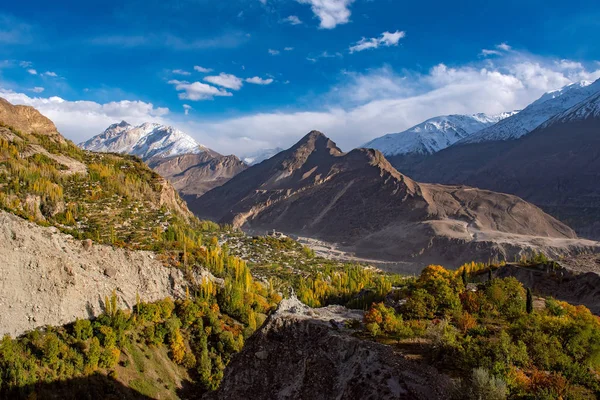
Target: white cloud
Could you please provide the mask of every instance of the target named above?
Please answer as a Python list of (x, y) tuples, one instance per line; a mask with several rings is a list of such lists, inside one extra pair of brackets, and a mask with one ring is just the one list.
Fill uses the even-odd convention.
[(211, 83), (215, 85), (234, 90), (239, 90), (243, 86), (243, 82), (241, 78), (239, 78), (231, 74), (221, 73), (217, 76), (208, 76), (204, 78), (204, 81)]
[(335, 58), (337, 57), (342, 58), (343, 56), (341, 53), (337, 52), (333, 54), (326, 52), (328, 51), (323, 51), (323, 52), (315, 56), (310, 56), (306, 58), (308, 61), (315, 62), (322, 58)]
[(32, 75), (37, 75), (37, 71), (35, 69), (31, 68), (32, 69), (28, 69), (27, 72)]
[(281, 21), (286, 22), (292, 25), (297, 25), (302, 24), (302, 21), (298, 18), (300, 17), (293, 15), (291, 15)]
[(213, 71), (213, 69), (207, 68), (205, 68), (201, 66), (194, 66), (194, 70), (201, 73), (209, 73)]
[(263, 79), (257, 76), (254, 77), (245, 79), (247, 80), (244, 80), (248, 83), (250, 83), (260, 85), (270, 85), (274, 80), (270, 78), (266, 79)]
[(482, 49), (480, 56), (484, 57), (495, 56), (500, 56), (512, 50), (512, 47), (507, 44), (503, 42), (495, 46), (496, 50), (490, 49)]
[(311, 5), (311, 9), (315, 15), (320, 19), (320, 27), (324, 29), (332, 29), (339, 25), (348, 23), (351, 15), (349, 8), (354, 1), (355, 0), (295, 0), (302, 4), (307, 4)]
[(479, 63), (453, 67), (441, 63), (424, 74), (413, 72), (396, 73), (389, 67), (369, 71), (365, 74), (348, 72), (343, 75), (345, 82), (333, 88), (322, 104), (311, 111), (261, 113), (209, 123), (196, 123), (189, 126), (188, 131), (198, 132), (200, 141), (221, 152), (248, 152), (262, 148), (289, 147), (310, 130), (317, 129), (328, 135), (344, 149), (348, 150), (383, 134), (401, 131), (432, 117), (440, 115), (485, 112), (491, 114), (523, 108), (541, 96), (544, 92), (559, 88), (574, 81), (600, 79), (600, 66), (593, 70), (579, 69), (563, 70), (554, 60), (523, 54), (515, 54), (499, 59), (494, 64), (487, 60)]
[(191, 75), (191, 73), (187, 71), (179, 69), (175, 69), (175, 70), (170, 71), (174, 74), (180, 75), (187, 76)]
[(583, 63), (573, 61), (566, 59), (561, 59), (563, 60), (556, 61), (556, 64), (560, 69), (565, 70), (581, 70), (585, 67), (581, 64)]
[(179, 93), (179, 99), (186, 99), (194, 101), (207, 100), (211, 100), (215, 97), (229, 97), (233, 95), (231, 93), (219, 88), (199, 82), (190, 83), (185, 81), (172, 80), (167, 83), (174, 85), (176, 90), (182, 93)]
[(486, 57), (494, 55), (502, 55), (502, 53), (500, 51), (487, 49), (482, 49), (481, 54), (481, 56)]
[(42, 87), (34, 87), (30, 89), (29, 90), (35, 93), (41, 93), (46, 89)]
[(189, 111), (193, 109), (190, 105), (186, 104), (183, 104), (184, 112), (185, 115), (189, 115)]
[(169, 112), (168, 108), (156, 107), (152, 104), (139, 101), (127, 101), (111, 102), (102, 104), (90, 101), (70, 101), (57, 97), (34, 97), (0, 88), (0, 96), (15, 104), (20, 104), (33, 106), (54, 122), (61, 133), (77, 143), (88, 139), (93, 136), (102, 132), (111, 124), (123, 120), (136, 124), (151, 121), (166, 123), (165, 117)]
[(513, 48), (512, 47), (504, 42), (497, 45), (496, 44), (496, 48), (497, 48), (504, 51), (509, 51)]
[(372, 38), (368, 39), (363, 37), (361, 40), (354, 45), (350, 47), (350, 53), (358, 52), (363, 51), (369, 49), (373, 49), (377, 48), (381, 46), (388, 47), (393, 46), (397, 46), (400, 40), (406, 36), (406, 33), (403, 31), (389, 32), (385, 31), (387, 32), (382, 33), (380, 37), (376, 38)]
[(279, 55), (281, 51), (273, 49), (269, 49), (268, 52), (271, 55)]
[(56, 77), (58, 76), (55, 72), (49, 71), (47, 71), (42, 74), (42, 75), (52, 77)]
[(19, 64), (22, 68), (27, 68), (32, 66), (33, 64), (32, 62), (28, 61), (20, 61)]
[[(168, 110), (155, 107), (151, 104), (140, 102), (121, 102), (104, 104), (68, 101), (57, 98), (32, 98), (24, 94), (0, 91), (0, 95), (15, 103), (33, 105), (55, 121), (60, 130), (70, 138), (80, 141), (100, 132), (112, 123), (124, 119), (131, 123), (151, 121), (172, 125), (192, 135), (200, 142), (222, 153), (247, 153), (262, 148), (289, 147), (310, 130), (317, 129), (328, 135), (346, 151), (385, 133), (398, 132), (437, 115), (474, 113), (478, 112), (495, 113), (523, 108), (546, 92), (580, 80), (594, 80), (600, 78), (600, 66), (593, 62), (577, 65), (578, 61), (547, 58), (513, 51), (500, 58), (481, 60), (454, 66), (440, 64), (423, 73), (412, 71), (395, 71), (388, 66), (363, 72), (344, 72), (340, 77), (340, 83), (331, 88), (327, 95), (319, 96), (311, 108), (294, 111), (273, 111), (207, 121), (184, 116), (186, 108), (176, 115), (167, 114)], [(204, 83), (171, 81), (184, 100), (207, 100), (217, 96), (233, 96), (230, 92)]]
[(286, 47), (285, 46), (284, 51), (293, 51), (294, 49), (294, 47)]

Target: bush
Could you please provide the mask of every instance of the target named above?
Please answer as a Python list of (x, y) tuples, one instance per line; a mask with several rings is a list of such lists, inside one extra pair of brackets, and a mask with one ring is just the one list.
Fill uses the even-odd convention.
[(470, 382), (464, 393), (466, 399), (479, 400), (503, 400), (507, 398), (507, 388), (506, 384), (503, 380), (490, 375), (488, 371), (482, 368), (473, 369)]

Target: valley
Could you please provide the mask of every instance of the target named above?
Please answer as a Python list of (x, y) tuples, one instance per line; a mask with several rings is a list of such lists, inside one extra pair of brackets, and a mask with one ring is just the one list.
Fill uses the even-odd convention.
[[(477, 398), (484, 392), (502, 399), (565, 394), (593, 398), (600, 390), (600, 382), (595, 374), (600, 340), (597, 242), (580, 238), (570, 226), (510, 192), (520, 192), (521, 186), (508, 187), (504, 193), (460, 185), (418, 182), (392, 166), (400, 157), (365, 148), (344, 152), (322, 132), (312, 131), (290, 148), (251, 166), (206, 148), (181, 132), (156, 124), (116, 124), (79, 147), (62, 137), (53, 124), (35, 110), (0, 102), (0, 187), (1, 257), (0, 302), (8, 308), (0, 318), (0, 397), (82, 398), (94, 393), (109, 398), (243, 398), (249, 392), (256, 398), (352, 398), (360, 397), (432, 399)], [(513, 171), (531, 175), (529, 199), (541, 194), (535, 186), (550, 170), (537, 177), (533, 145), (547, 155), (554, 151), (535, 141), (552, 134), (559, 147), (566, 127), (575, 128), (587, 148), (598, 112), (594, 95), (518, 139), (500, 145), (448, 143), (447, 148), (405, 156), (425, 163), (469, 146), (506, 148), (503, 159), (529, 159)], [(488, 181), (507, 182), (490, 163), (472, 178), (486, 189)], [(574, 158), (561, 157), (561, 162), (581, 169)], [(588, 178), (578, 189), (589, 200)], [(497, 121), (507, 121), (520, 114), (508, 113)]]

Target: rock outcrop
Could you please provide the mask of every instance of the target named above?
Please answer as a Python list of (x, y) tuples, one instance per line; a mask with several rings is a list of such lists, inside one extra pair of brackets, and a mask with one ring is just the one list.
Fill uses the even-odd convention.
[(52, 121), (43, 115), (37, 110), (31, 106), (13, 105), (4, 99), (0, 97), (0, 123), (14, 128), (25, 133), (35, 133), (42, 134), (58, 138), (63, 139), (58, 132), (56, 127)]
[(169, 297), (176, 298), (184, 296), (186, 283), (180, 270), (165, 268), (156, 258), (154, 252), (132, 251), (94, 244), (90, 241), (78, 241), (54, 228), (42, 227), (0, 210), (0, 307), (4, 310), (0, 314), (0, 336), (6, 334), (15, 336), (44, 325), (62, 325), (73, 321), (77, 318), (90, 318), (98, 315), (104, 311), (105, 296), (110, 296), (115, 290), (120, 308), (130, 308), (135, 305), (138, 293), (142, 301), (155, 301)]
[(344, 321), (362, 318), (362, 313), (335, 306), (319, 309), (310, 309), (293, 297), (283, 301), (277, 312), (270, 317), (262, 328), (249, 339), (241, 353), (236, 355), (226, 369), (224, 378), (218, 391), (207, 395), (207, 399), (234, 399), (251, 398), (256, 400), (291, 399), (422, 399), (432, 400), (449, 398), (450, 379), (429, 366), (407, 359), (388, 346), (356, 338), (344, 326)]

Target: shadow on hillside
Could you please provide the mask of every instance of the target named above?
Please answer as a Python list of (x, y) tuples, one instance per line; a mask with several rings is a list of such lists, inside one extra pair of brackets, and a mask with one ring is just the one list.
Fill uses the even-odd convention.
[(97, 374), (91, 376), (50, 383), (38, 383), (34, 385), (29, 385), (18, 389), (6, 391), (0, 391), (0, 399), (17, 399), (84, 400), (146, 400), (152, 398), (141, 394), (134, 390), (125, 386), (120, 382), (114, 379), (101, 374)]

